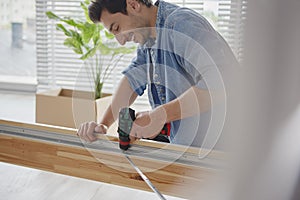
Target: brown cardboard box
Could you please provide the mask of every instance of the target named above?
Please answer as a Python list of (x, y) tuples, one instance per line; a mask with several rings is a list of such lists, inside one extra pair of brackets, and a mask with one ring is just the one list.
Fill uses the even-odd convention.
[(89, 92), (65, 89), (57, 89), (36, 94), (36, 122), (39, 123), (68, 127), (73, 128), (78, 128), (81, 123), (89, 121), (95, 121), (99, 122), (100, 118), (102, 117), (105, 110), (109, 105), (112, 99), (111, 94), (105, 94), (104, 97), (95, 101), (93, 98), (93, 93)]

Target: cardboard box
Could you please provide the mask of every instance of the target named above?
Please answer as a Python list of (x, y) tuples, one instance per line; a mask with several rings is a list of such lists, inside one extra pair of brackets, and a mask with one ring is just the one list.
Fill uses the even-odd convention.
[(82, 122), (95, 121), (99, 122), (104, 113), (104, 112), (109, 105), (112, 98), (111, 94), (104, 94), (105, 97), (97, 100), (93, 100), (93, 93), (89, 92), (73, 90), (65, 89), (56, 89), (36, 94), (36, 122), (46, 124), (74, 128), (78, 128)]

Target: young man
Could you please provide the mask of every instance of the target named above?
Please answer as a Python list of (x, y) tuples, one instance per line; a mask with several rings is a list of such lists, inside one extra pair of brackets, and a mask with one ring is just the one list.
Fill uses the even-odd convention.
[[(229, 69), (238, 64), (231, 50), (225, 41), (202, 16), (192, 10), (184, 8), (162, 1), (158, 1), (153, 5), (151, 0), (95, 0), (89, 7), (89, 13), (91, 20), (95, 23), (100, 22), (111, 32), (115, 35), (121, 46), (130, 41), (140, 44), (136, 57), (127, 69), (123, 72), (124, 76), (120, 82), (119, 86), (115, 93), (110, 107), (106, 110), (102, 121), (98, 124), (94, 122), (88, 122), (81, 125), (77, 134), (83, 139), (91, 142), (97, 140), (93, 132), (106, 133), (108, 127), (117, 119), (120, 108), (129, 106), (134, 102), (138, 95), (142, 95), (147, 87), (149, 100), (153, 110), (147, 112), (139, 113), (133, 124), (130, 135), (131, 140), (142, 138), (154, 138), (166, 123), (171, 123), (171, 134), (169, 139), (171, 143), (196, 146), (200, 147), (209, 135), (214, 135), (211, 142), (217, 141), (217, 134), (222, 128), (216, 129), (217, 125), (222, 127), (224, 115), (217, 116), (213, 114), (212, 109), (217, 112), (225, 112), (225, 77)], [(211, 123), (217, 117), (216, 124)]]

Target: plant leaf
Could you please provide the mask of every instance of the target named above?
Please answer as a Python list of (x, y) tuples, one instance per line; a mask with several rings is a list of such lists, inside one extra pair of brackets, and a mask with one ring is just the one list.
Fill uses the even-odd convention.
[(80, 5), (81, 7), (84, 11), (85, 17), (87, 22), (91, 24), (93, 24), (93, 23), (90, 18), (88, 12), (88, 6), (90, 1), (88, 0), (84, 1), (86, 2), (81, 2)]
[(100, 33), (104, 28), (102, 24), (95, 24), (95, 29), (93, 37), (93, 42), (94, 46), (97, 46), (98, 43), (102, 42), (102, 38)]
[(74, 27), (80, 27), (80, 25), (78, 24), (81, 24), (72, 19), (68, 18), (63, 18), (65, 19), (61, 19), (61, 21), (65, 22), (65, 23)]
[(66, 27), (61, 24), (57, 24), (56, 26), (57, 30), (59, 30), (63, 31), (66, 36), (71, 36), (71, 32), (65, 28)]
[(48, 11), (47, 10), (46, 14), (49, 19), (61, 20), (61, 18), (53, 13), (54, 12)]
[(75, 46), (73, 42), (72, 38), (67, 38), (63, 41), (65, 42), (63, 43), (65, 46), (73, 48)]
[(86, 53), (82, 56), (81, 55), (80, 59), (85, 60), (90, 57), (94, 56), (97, 51), (97, 48), (95, 47), (91, 49)]
[(100, 33), (97, 29), (97, 27), (95, 31), (94, 30), (93, 39), (93, 45), (96, 46), (96, 44), (100, 42), (101, 40)]
[(105, 30), (105, 35), (107, 39), (114, 39), (116, 37), (114, 35)]
[(71, 47), (74, 52), (78, 54), (82, 54), (83, 53), (82, 50), (81, 46), (75, 38), (66, 38), (64, 42), (64, 45), (68, 47)]
[(103, 43), (99, 43), (97, 46), (99, 50), (102, 55), (109, 55), (111, 52), (111, 48), (110, 48), (104, 44)]
[(104, 28), (105, 27), (101, 24), (99, 23), (97, 24), (96, 24), (99, 32), (103, 30)]
[(72, 30), (70, 30), (71, 34), (71, 36), (76, 42), (77, 43), (79, 44), (77, 45), (83, 45), (82, 38), (81, 34), (76, 31)]
[(82, 48), (79, 46), (80, 47), (73, 48), (73, 51), (76, 53), (81, 55), (82, 54), (83, 54)]
[(91, 39), (93, 36), (96, 28), (95, 25), (91, 24), (87, 22), (84, 24), (84, 28), (82, 30), (82, 35), (83, 43), (84, 43), (88, 44)]

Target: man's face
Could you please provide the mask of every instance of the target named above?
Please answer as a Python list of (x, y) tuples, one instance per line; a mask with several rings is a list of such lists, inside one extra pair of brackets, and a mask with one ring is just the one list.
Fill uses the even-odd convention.
[(132, 12), (128, 11), (128, 16), (120, 12), (112, 14), (107, 11), (108, 10), (103, 10), (102, 12), (101, 19), (100, 19), (103, 24), (107, 30), (108, 30), (115, 35), (118, 42), (122, 45), (123, 45), (127, 42), (132, 41), (136, 43), (143, 44), (147, 41), (150, 35), (150, 29), (148, 24), (140, 17), (134, 13), (130, 13)]

